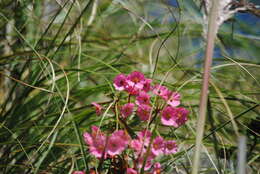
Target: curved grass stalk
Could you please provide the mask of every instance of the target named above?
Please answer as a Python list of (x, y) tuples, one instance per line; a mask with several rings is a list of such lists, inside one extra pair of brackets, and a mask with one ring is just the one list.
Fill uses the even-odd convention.
[[(260, 86), (260, 82), (246, 69), (243, 65), (243, 63), (240, 63), (225, 55), (224, 56), (224, 57), (233, 62), (235, 62), (233, 63), (240, 67), (242, 68), (240, 69), (242, 69), (252, 77), (256, 82), (258, 86)], [(251, 65), (246, 63), (245, 63), (245, 65)], [(256, 65), (256, 67), (259, 67), (259, 65)]]
[(218, 174), (220, 174), (220, 172), (217, 167), (210, 155), (206, 147), (204, 145), (203, 148), (207, 155), (210, 161), (215, 169), (217, 173)]
[(104, 61), (92, 56), (87, 55), (83, 53), (81, 54), (86, 57), (101, 63), (110, 68), (117, 73), (122, 73), (117, 69), (115, 68), (111, 65), (105, 62)]
[(92, 25), (95, 19), (97, 13), (98, 1), (100, 0), (94, 0), (92, 10), (90, 16), (90, 17), (87, 23), (87, 27)]
[(0, 72), (0, 74), (6, 77), (11, 79), (12, 80), (16, 81), (16, 82), (29, 87), (32, 88), (40, 90), (46, 92), (51, 93), (55, 93), (52, 91), (48, 90), (44, 88), (34, 86), (26, 83), (22, 81), (10, 76), (5, 74), (5, 73)]
[(232, 112), (228, 104), (220, 90), (211, 80), (210, 83), (213, 87), (218, 95), (219, 95), (220, 99), (225, 107), (227, 111), (228, 115), (229, 116), (234, 129), (237, 137), (238, 135), (239, 137), (238, 127), (235, 121), (234, 122), (234, 117)]
[(156, 48), (154, 48), (156, 44), (156, 43), (158, 40), (159, 39), (155, 39), (151, 44), (150, 48), (149, 49), (149, 65), (150, 77), (152, 77), (153, 71), (153, 50)]
[[(61, 113), (58, 119), (50, 133), (48, 135), (43, 142), (35, 152), (36, 155), (39, 151), (48, 140), (52, 134), (53, 134), (57, 127), (64, 115), (67, 108), (68, 103), (69, 99), (70, 87), (68, 78), (65, 71), (63, 69), (58, 63), (54, 62), (56, 65), (60, 67), (63, 73), (66, 80), (66, 86), (67, 84), (66, 88), (67, 87), (65, 100), (64, 101), (64, 105), (62, 109)], [(63, 100), (62, 94), (61, 97)]]

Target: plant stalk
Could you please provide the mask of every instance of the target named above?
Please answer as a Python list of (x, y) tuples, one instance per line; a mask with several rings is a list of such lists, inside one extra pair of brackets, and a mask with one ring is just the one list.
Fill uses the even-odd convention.
[(207, 38), (206, 49), (205, 54), (205, 58), (202, 87), (200, 97), (199, 114), (196, 132), (197, 136), (196, 135), (196, 140), (195, 151), (193, 159), (192, 174), (197, 174), (200, 167), (200, 155), (202, 143), (203, 136), (204, 132), (204, 128), (206, 117), (207, 102), (208, 96), (208, 90), (210, 74), (211, 67), (214, 48), (214, 42), (217, 32), (218, 28), (217, 21), (218, 14), (219, 2), (218, 0), (212, 0), (212, 5), (210, 10), (210, 14), (208, 23)]

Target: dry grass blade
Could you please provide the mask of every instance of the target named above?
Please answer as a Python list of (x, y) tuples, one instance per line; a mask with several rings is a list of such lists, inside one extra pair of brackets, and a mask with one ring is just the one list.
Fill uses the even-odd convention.
[(196, 133), (197, 131), (196, 142), (195, 151), (193, 160), (192, 173), (193, 174), (197, 174), (199, 170), (200, 162), (200, 157), (202, 141), (204, 132), (204, 128), (206, 117), (206, 112), (208, 93), (208, 88), (210, 75), (210, 71), (212, 62), (212, 59), (214, 47), (214, 42), (217, 32), (217, 28), (218, 28), (217, 24), (218, 10), (219, 3), (217, 0), (213, 0), (212, 10), (211, 8), (210, 15), (208, 25), (207, 42), (205, 58), (204, 70), (203, 77), (203, 82), (201, 92), (199, 110), (199, 114)]

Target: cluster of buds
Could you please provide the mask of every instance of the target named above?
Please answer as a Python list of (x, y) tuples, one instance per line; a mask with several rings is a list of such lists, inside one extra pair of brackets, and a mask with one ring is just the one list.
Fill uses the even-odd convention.
[[(173, 154), (177, 152), (177, 143), (173, 140), (164, 140), (164, 138), (160, 136), (155, 136), (155, 131), (149, 131), (148, 129), (140, 130), (140, 129), (135, 133), (133, 137), (129, 131), (130, 128), (132, 132), (138, 128), (126, 126), (131, 121), (130, 116), (136, 117), (140, 120), (140, 124), (145, 124), (147, 129), (151, 124), (158, 125), (160, 122), (162, 126), (172, 126), (176, 128), (180, 126), (186, 122), (189, 111), (182, 107), (178, 107), (180, 104), (180, 94), (177, 92), (173, 92), (166, 87), (158, 84), (152, 85), (152, 80), (147, 78), (140, 72), (134, 71), (128, 75), (120, 74), (115, 77), (113, 84), (116, 90), (127, 94), (129, 96), (124, 99), (119, 98), (114, 107), (119, 107), (114, 110), (115, 115), (119, 115), (119, 119), (125, 126), (124, 128), (115, 130), (109, 135), (102, 132), (99, 127), (93, 126), (90, 128), (92, 129), (91, 133), (85, 132), (83, 135), (85, 141), (89, 148), (89, 152), (94, 156), (101, 161), (108, 160), (112, 161), (116, 158), (123, 160), (125, 165), (123, 167), (111, 166), (120, 170), (120, 173), (135, 174), (139, 173), (138, 169), (141, 169), (148, 174), (161, 174), (161, 164), (157, 162), (155, 158), (159, 156)], [(92, 103), (96, 110), (97, 115), (102, 115), (102, 106), (96, 103)], [(131, 157), (126, 157), (127, 155), (131, 154)]]

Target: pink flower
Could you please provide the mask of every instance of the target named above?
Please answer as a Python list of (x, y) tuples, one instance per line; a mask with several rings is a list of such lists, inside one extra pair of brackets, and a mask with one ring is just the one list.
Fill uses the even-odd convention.
[(86, 144), (90, 145), (92, 144), (94, 139), (96, 138), (98, 134), (101, 135), (103, 135), (99, 128), (96, 126), (92, 126), (91, 129), (92, 130), (91, 134), (90, 134), (86, 132), (83, 134), (84, 139), (86, 143)]
[(93, 144), (93, 138), (92, 137), (89, 133), (85, 132), (83, 135), (84, 139), (86, 144), (90, 145)]
[(166, 100), (167, 100), (170, 93), (170, 91), (164, 86), (159, 85), (155, 85), (153, 89), (153, 92), (154, 94), (159, 96)]
[(102, 106), (94, 102), (90, 103), (95, 107), (96, 113), (97, 115), (101, 115)]
[(143, 87), (141, 83), (137, 84), (136, 84), (129, 80), (126, 81), (125, 89), (129, 94), (134, 95), (138, 95), (139, 92), (142, 88)]
[(124, 74), (121, 74), (117, 75), (114, 79), (114, 83), (113, 84), (116, 90), (121, 91), (125, 89), (126, 82), (127, 78)]
[(176, 153), (177, 151), (177, 145), (175, 141), (173, 140), (167, 140), (169, 141), (165, 141), (165, 145), (164, 152), (166, 155)]
[(85, 174), (85, 172), (83, 171), (74, 171), (73, 174)]
[(143, 89), (142, 90), (146, 92), (149, 92), (151, 88), (151, 84), (152, 80), (150, 79), (145, 79), (143, 83)]
[(125, 88), (126, 91), (132, 95), (138, 95), (139, 91), (142, 90), (145, 82), (145, 78), (143, 74), (141, 72), (135, 71), (131, 73), (127, 76), (127, 78)]
[(189, 113), (190, 112), (186, 109), (181, 107), (179, 108), (175, 108), (175, 111), (173, 116), (174, 122), (173, 126), (176, 127), (178, 127), (184, 124), (188, 119), (188, 117), (187, 117)]
[(126, 174), (138, 174), (137, 171), (131, 168), (127, 168), (127, 170)]
[(142, 146), (142, 142), (140, 140), (136, 139), (135, 139), (131, 141), (130, 147), (139, 154), (141, 152)]
[(92, 133), (91, 134), (93, 138), (96, 138), (96, 136), (101, 135), (103, 136), (104, 135), (99, 128), (100, 127), (95, 126), (91, 126), (91, 129)]
[(174, 114), (176, 113), (175, 109), (170, 106), (165, 107), (162, 111), (162, 114), (161, 121), (163, 125), (169, 126), (173, 126), (177, 123), (175, 123)]
[(154, 139), (152, 146), (152, 153), (157, 156), (163, 153), (164, 147), (164, 141), (162, 137), (158, 136)]
[(149, 145), (150, 139), (152, 135), (152, 133), (148, 130), (144, 129), (146, 130), (143, 130), (139, 132), (138, 133), (137, 135), (139, 140), (142, 142), (144, 142), (144, 145), (147, 146)]
[(152, 174), (161, 174), (161, 164), (158, 162), (157, 161), (154, 165), (154, 168)]
[(107, 147), (107, 153), (112, 156), (119, 155), (126, 147), (126, 146), (128, 143), (126, 136), (125, 136), (123, 131), (121, 130), (117, 131), (116, 131), (109, 137)]
[(126, 82), (125, 91), (132, 95), (138, 95), (140, 89), (137, 88), (134, 83), (133, 83), (129, 81)]
[(94, 140), (93, 138), (93, 143), (89, 146), (89, 150), (91, 154), (98, 158), (102, 158), (104, 152), (104, 159), (105, 159), (107, 155), (105, 147), (106, 141), (106, 137), (103, 135), (98, 135)]
[(128, 80), (132, 81), (134, 84), (138, 84), (143, 82), (145, 79), (144, 75), (140, 72), (136, 71), (133, 72), (127, 76)]
[(100, 131), (98, 127), (94, 126), (92, 126), (92, 130), (91, 134), (90, 134), (86, 132), (83, 135), (85, 141), (89, 146), (89, 150), (91, 154), (98, 158), (101, 158), (104, 152), (104, 158), (106, 158), (105, 144), (106, 142), (106, 135), (105, 137), (101, 131)]
[(170, 93), (172, 94), (170, 95), (168, 100), (167, 103), (168, 104), (172, 106), (173, 107), (175, 107), (179, 105), (180, 103), (180, 94), (176, 92), (172, 92), (174, 93)]
[(139, 105), (146, 104), (144, 105), (149, 105), (150, 103), (150, 96), (145, 92), (141, 91), (137, 97), (136, 98), (136, 104)]
[(124, 118), (126, 118), (132, 114), (134, 108), (134, 104), (132, 103), (128, 103), (124, 105), (121, 107), (121, 113)]
[(139, 107), (138, 105), (137, 114), (139, 116), (140, 120), (145, 121), (149, 120), (151, 113), (151, 107), (147, 105), (140, 105)]
[(172, 126), (176, 127), (176, 128), (183, 124), (187, 121), (187, 116), (189, 113), (189, 111), (184, 108), (174, 108), (170, 106), (166, 106), (162, 112), (162, 114), (161, 121), (163, 125)]
[(122, 130), (117, 130), (119, 131), (116, 131), (111, 135), (119, 137), (122, 139), (125, 144), (125, 145), (129, 145), (128, 144), (131, 139), (129, 135)]

